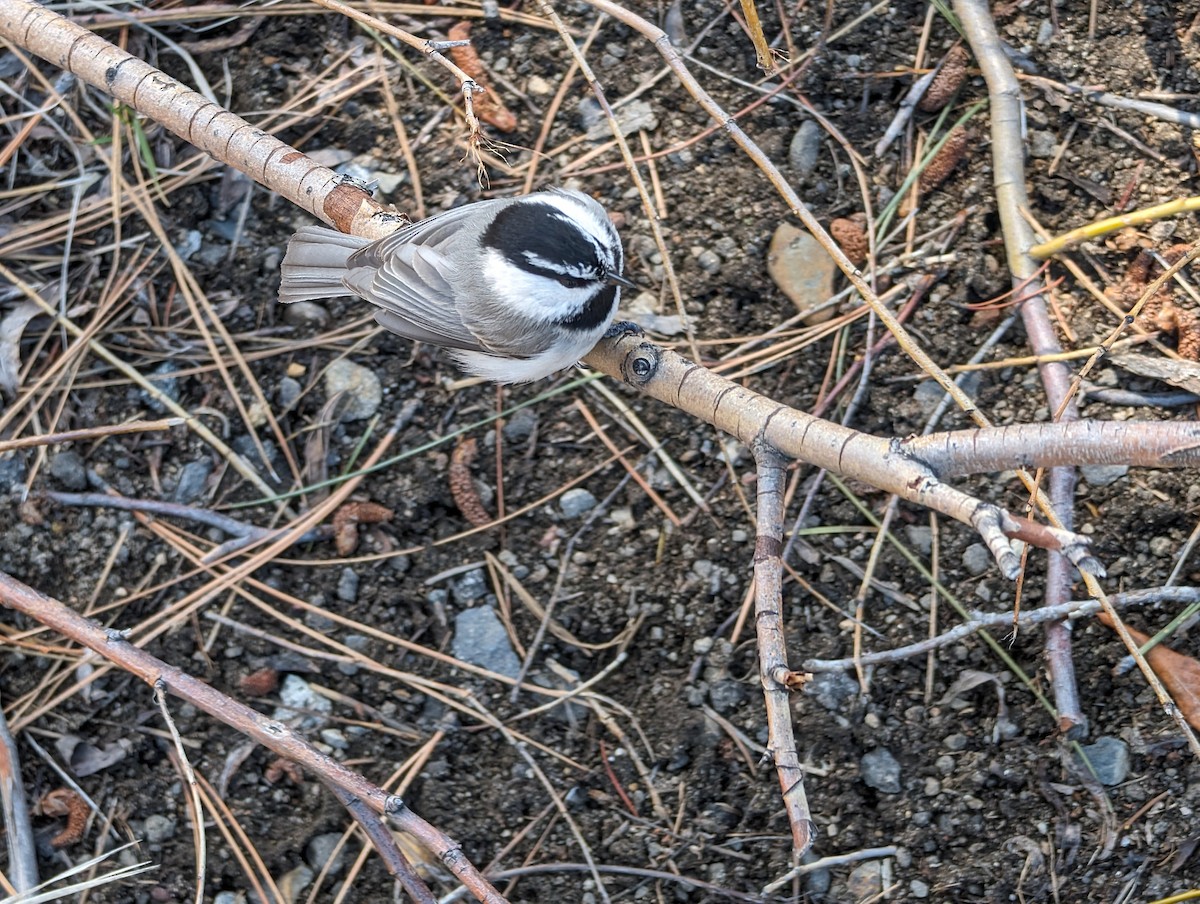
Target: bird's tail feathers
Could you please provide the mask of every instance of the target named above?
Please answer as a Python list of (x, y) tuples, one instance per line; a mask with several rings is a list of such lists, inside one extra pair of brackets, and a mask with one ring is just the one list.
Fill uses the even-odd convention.
[(342, 278), (346, 272), (346, 262), (350, 255), (372, 241), (319, 226), (307, 226), (302, 228), (290, 239), (281, 268), (280, 302), (309, 301), (348, 295), (350, 291), (343, 285)]

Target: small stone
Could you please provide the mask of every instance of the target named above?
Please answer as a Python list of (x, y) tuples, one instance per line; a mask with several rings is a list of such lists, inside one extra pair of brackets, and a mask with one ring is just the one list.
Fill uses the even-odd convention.
[(516, 678), (520, 671), (521, 663), (513, 650), (506, 631), (495, 611), (490, 606), (480, 606), (460, 611), (455, 618), (455, 629), (452, 644), (452, 654), (459, 659), (511, 678)]
[(933, 413), (941, 403), (946, 394), (945, 390), (933, 380), (926, 380), (919, 383), (913, 390), (913, 399), (921, 408), (924, 413), (929, 414)]
[(993, 557), (985, 544), (977, 543), (968, 547), (964, 552), (962, 558), (963, 565), (972, 576), (980, 576), (993, 567)]
[(790, 165), (797, 175), (801, 177), (801, 182), (814, 170), (819, 157), (822, 133), (821, 127), (815, 120), (806, 119), (799, 127), (793, 137), (789, 147), (788, 157)]
[(949, 750), (957, 752), (965, 749), (968, 745), (969, 741), (965, 735), (956, 732), (946, 736), (943, 740), (943, 745)]
[(273, 468), (279, 457), (278, 449), (273, 440), (266, 438), (260, 438), (262, 449), (261, 454), (253, 438), (248, 434), (240, 434), (231, 440), (230, 447), (246, 461), (260, 470), (262, 469), (263, 459), (265, 453), (266, 462)]
[(383, 393), (381, 381), (374, 371), (343, 358), (332, 363), (325, 371), (325, 388), (328, 399), (344, 392), (340, 420), (344, 422), (367, 419), (373, 416), (378, 410), (382, 402)]
[(594, 128), (598, 129), (602, 125), (606, 126), (607, 120), (599, 102), (589, 94), (578, 102), (576, 109), (580, 119), (580, 125), (585, 132), (589, 132)]
[(87, 488), (86, 466), (82, 457), (75, 450), (68, 449), (54, 455), (50, 462), (49, 473), (54, 479), (68, 490), (81, 491)]
[(1080, 466), (1080, 472), (1089, 485), (1093, 487), (1107, 487), (1126, 475), (1130, 469), (1128, 465), (1113, 465), (1086, 465)]
[(533, 75), (528, 79), (526, 87), (527, 92), (533, 96), (548, 96), (554, 92), (554, 87), (549, 81), (542, 77), (537, 75)]
[(340, 575), (336, 592), (339, 600), (348, 603), (354, 603), (357, 599), (360, 581), (358, 574), (351, 567), (344, 567)]
[[(820, 900), (827, 895), (832, 885), (832, 871), (827, 868), (818, 868), (806, 873), (803, 878), (803, 884), (805, 891), (815, 899)], [(810, 864), (821, 858), (811, 849), (801, 857), (801, 864)]]
[(525, 408), (514, 413), (504, 426), (502, 432), (506, 440), (510, 442), (521, 442), (532, 436), (538, 427), (539, 417), (536, 411), (532, 408)]
[[(836, 268), (832, 258), (808, 232), (785, 221), (778, 226), (771, 240), (767, 261), (768, 272), (775, 283), (801, 313), (806, 313), (828, 301), (833, 293), (833, 284)], [(835, 310), (828, 308), (810, 315), (809, 323), (823, 322), (833, 316)]]
[(859, 692), (858, 683), (847, 673), (840, 671), (818, 672), (811, 681), (804, 685), (803, 693), (814, 698), (822, 707), (831, 712), (843, 711), (848, 708)]
[[(654, 106), (646, 101), (638, 99), (622, 105), (613, 112), (620, 132), (624, 137), (643, 130), (652, 134), (658, 129), (658, 118)], [(611, 140), (611, 126), (607, 118), (601, 114), (601, 118), (587, 129), (587, 139), (592, 140)]]
[(561, 496), (559, 504), (560, 509), (565, 517), (570, 518), (578, 517), (594, 508), (597, 503), (596, 497), (585, 489), (576, 487), (567, 491)]
[(305, 847), (305, 860), (314, 872), (319, 873), (333, 857), (327, 873), (331, 877), (338, 875), (344, 867), (344, 846), (339, 847), (342, 837), (341, 833), (334, 832), (314, 836)]
[(283, 411), (287, 411), (294, 407), (299, 400), (303, 392), (303, 388), (299, 381), (291, 377), (285, 377), (280, 380), (277, 394), (278, 402)]
[(899, 793), (901, 789), (900, 779), (901, 767), (892, 754), (885, 748), (877, 748), (863, 756), (860, 762), (860, 774), (865, 784), (877, 790), (887, 793)]
[(19, 453), (0, 454), (0, 493), (6, 493), (23, 484), (27, 474), (27, 465), (24, 457)]
[[(165, 361), (152, 371), (148, 381), (156, 389), (171, 402), (177, 403), (180, 398), (180, 391), (177, 378), (173, 376), (180, 368), (173, 361)], [(168, 410), (166, 405), (154, 395), (144, 389), (139, 391), (139, 396), (150, 409), (156, 413), (163, 414)]]
[(161, 844), (174, 836), (176, 829), (175, 820), (159, 814), (152, 814), (145, 819), (143, 826), (145, 840), (151, 844)]
[[(1120, 739), (1109, 736), (1101, 736), (1092, 744), (1082, 746), (1081, 750), (1091, 768), (1100, 782), (1106, 786), (1116, 786), (1125, 781), (1130, 769), (1130, 753), (1128, 745)], [(1076, 762), (1080, 769), (1086, 772), (1089, 767), (1077, 757)]]
[(451, 582), (450, 587), (451, 593), (456, 603), (463, 606), (468, 606), (484, 598), (488, 592), (489, 587), (486, 575), (483, 569), (473, 569), (460, 576)]
[(859, 901), (881, 897), (884, 890), (883, 877), (883, 862), (879, 860), (869, 860), (861, 863), (852, 870), (847, 880), (847, 889), (851, 900)]
[(326, 715), (332, 711), (332, 702), (312, 689), (310, 685), (297, 675), (290, 674), (285, 677), (278, 694), (283, 705), (275, 709), (272, 716), (276, 721), (291, 722), (299, 717), (299, 729), (304, 730), (316, 730), (324, 724)]
[(932, 528), (927, 525), (906, 525), (905, 530), (909, 542), (917, 552), (923, 555), (929, 555), (932, 551), (933, 533)]
[(403, 173), (390, 172), (385, 170), (374, 170), (373, 177), (377, 192), (390, 196), (407, 180), (407, 175)]
[(713, 708), (719, 713), (728, 713), (737, 707), (745, 698), (745, 693), (741, 683), (730, 679), (715, 682), (710, 688), (709, 695)]
[(284, 320), (288, 325), (303, 327), (310, 327), (316, 329), (321, 329), (328, 325), (330, 318), (329, 312), (320, 304), (310, 301), (297, 301), (285, 305), (283, 314)]
[(697, 263), (702, 270), (710, 275), (715, 275), (719, 273), (722, 267), (723, 263), (719, 255), (709, 249), (704, 249), (697, 258)]
[(342, 639), (345, 645), (356, 652), (367, 654), (370, 650), (372, 643), (372, 639), (366, 635), (356, 634), (348, 634)]
[(294, 904), (299, 900), (302, 893), (311, 883), (315, 875), (311, 869), (305, 865), (301, 864), (282, 876), (278, 883), (279, 890), (286, 904)]
[(914, 879), (910, 881), (910, 891), (913, 897), (917, 899), (925, 899), (929, 897), (930, 889), (929, 885), (925, 882), (919, 879)]
[(1049, 158), (1054, 156), (1057, 150), (1057, 140), (1055, 135), (1047, 131), (1031, 130), (1028, 134), (1028, 146), (1030, 156), (1036, 158)]
[(188, 463), (181, 468), (173, 496), (174, 501), (179, 504), (186, 505), (195, 501), (203, 495), (209, 477), (213, 469), (212, 461), (207, 458), (201, 458)]
[(1151, 555), (1157, 558), (1165, 558), (1173, 555), (1175, 548), (1175, 543), (1171, 538), (1160, 536), (1156, 536), (1149, 541), (1148, 545)]

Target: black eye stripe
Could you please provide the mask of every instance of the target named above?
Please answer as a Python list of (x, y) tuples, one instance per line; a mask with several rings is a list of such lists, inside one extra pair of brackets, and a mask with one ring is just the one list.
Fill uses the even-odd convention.
[[(511, 204), (500, 211), (481, 237), (481, 245), (497, 252), (512, 265), (533, 273), (557, 279), (565, 272), (572, 277), (595, 274), (594, 280), (602, 280), (605, 269), (601, 246), (558, 208), (538, 201)], [(562, 269), (553, 269), (549, 265), (562, 261)]]

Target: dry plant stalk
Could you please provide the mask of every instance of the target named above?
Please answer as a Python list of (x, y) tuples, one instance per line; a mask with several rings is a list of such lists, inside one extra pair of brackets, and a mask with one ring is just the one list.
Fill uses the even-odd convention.
[[(514, 130), (518, 124), (516, 117), (506, 106), (492, 85), (486, 69), (474, 46), (469, 44), (449, 48), (448, 52), (454, 63), (477, 83), (482, 92), (472, 96), (473, 109), (478, 118), (506, 133)], [(470, 41), (471, 22), (463, 19), (448, 31), (448, 38), (453, 41)]]

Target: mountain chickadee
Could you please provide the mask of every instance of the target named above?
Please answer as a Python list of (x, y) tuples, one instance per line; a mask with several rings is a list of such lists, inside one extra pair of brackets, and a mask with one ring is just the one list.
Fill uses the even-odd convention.
[(304, 227), (290, 240), (283, 263), (279, 300), (285, 303), (354, 294), (377, 306), (376, 322), (403, 337), (446, 348), (465, 372), (501, 383), (533, 381), (574, 364), (602, 338), (618, 307), (620, 286), (633, 286), (623, 275), (623, 255), (619, 238), (602, 205), (580, 192), (556, 189), (515, 198), (480, 201), (427, 218), (374, 242), (318, 226)]

